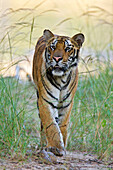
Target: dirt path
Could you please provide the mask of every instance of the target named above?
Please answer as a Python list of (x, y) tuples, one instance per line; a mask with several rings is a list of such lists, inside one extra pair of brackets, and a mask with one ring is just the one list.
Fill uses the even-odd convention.
[(2, 160), (4, 159), (0, 159), (0, 170), (30, 170), (28, 169), (35, 170), (99, 170), (109, 170), (113, 169), (113, 160), (110, 161), (112, 162), (107, 163), (100, 161), (96, 158), (96, 156), (86, 154), (86, 153), (68, 152), (67, 153), (65, 157), (58, 157), (57, 163), (53, 164), (48, 164), (42, 163), (37, 156), (33, 156), (30, 158), (23, 161), (17, 161), (16, 159), (14, 160), (8, 159)]

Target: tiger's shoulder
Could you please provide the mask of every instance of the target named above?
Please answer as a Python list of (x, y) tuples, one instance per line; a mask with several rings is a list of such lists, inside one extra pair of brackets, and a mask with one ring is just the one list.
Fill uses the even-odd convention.
[(38, 40), (36, 45), (35, 48), (35, 54), (38, 53), (38, 55), (42, 54), (46, 46), (46, 42), (44, 36), (41, 36)]
[(35, 51), (33, 59), (33, 60), (32, 75), (35, 83), (37, 84), (40, 78), (39, 74), (40, 76), (40, 69), (43, 62), (43, 57), (42, 56), (44, 51), (46, 47), (46, 42), (44, 37), (42, 35), (38, 40), (35, 47)]

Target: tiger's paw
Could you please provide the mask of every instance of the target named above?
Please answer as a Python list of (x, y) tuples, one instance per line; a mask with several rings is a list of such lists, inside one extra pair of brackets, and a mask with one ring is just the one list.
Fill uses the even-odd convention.
[(39, 159), (40, 163), (44, 163), (48, 164), (57, 163), (58, 161), (57, 162), (57, 157), (51, 152), (49, 152), (44, 149), (42, 149), (38, 154)]
[(45, 149), (47, 151), (52, 153), (57, 156), (63, 156), (67, 153), (66, 152), (65, 150), (61, 150), (55, 147), (49, 147)]

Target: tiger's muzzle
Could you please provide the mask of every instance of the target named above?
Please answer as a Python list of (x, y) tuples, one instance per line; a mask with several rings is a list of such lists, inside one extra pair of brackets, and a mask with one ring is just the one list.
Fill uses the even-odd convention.
[(52, 72), (53, 76), (63, 76), (66, 72), (68, 69), (68, 65), (65, 63), (63, 63), (61, 58), (57, 58), (59, 59), (56, 61), (60, 60), (58, 61), (60, 62), (56, 62), (54, 66), (52, 66)]

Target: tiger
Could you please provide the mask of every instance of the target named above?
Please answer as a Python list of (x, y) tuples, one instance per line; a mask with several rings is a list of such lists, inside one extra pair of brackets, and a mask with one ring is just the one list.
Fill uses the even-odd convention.
[(39, 39), (36, 45), (33, 60), (33, 65), (32, 74), (34, 83), (36, 87), (37, 93), (37, 107), (39, 111), (39, 115), (41, 122), (41, 128), (40, 132), (41, 136), (41, 144), (42, 148), (45, 147), (45, 150), (51, 152), (56, 156), (62, 156), (66, 154), (67, 134), (70, 117), (73, 105), (74, 96), (77, 88), (78, 80), (78, 69), (79, 53), (83, 43), (86, 37), (81, 33), (76, 34), (72, 37), (58, 35), (54, 34), (49, 30), (45, 29), (42, 36)]

